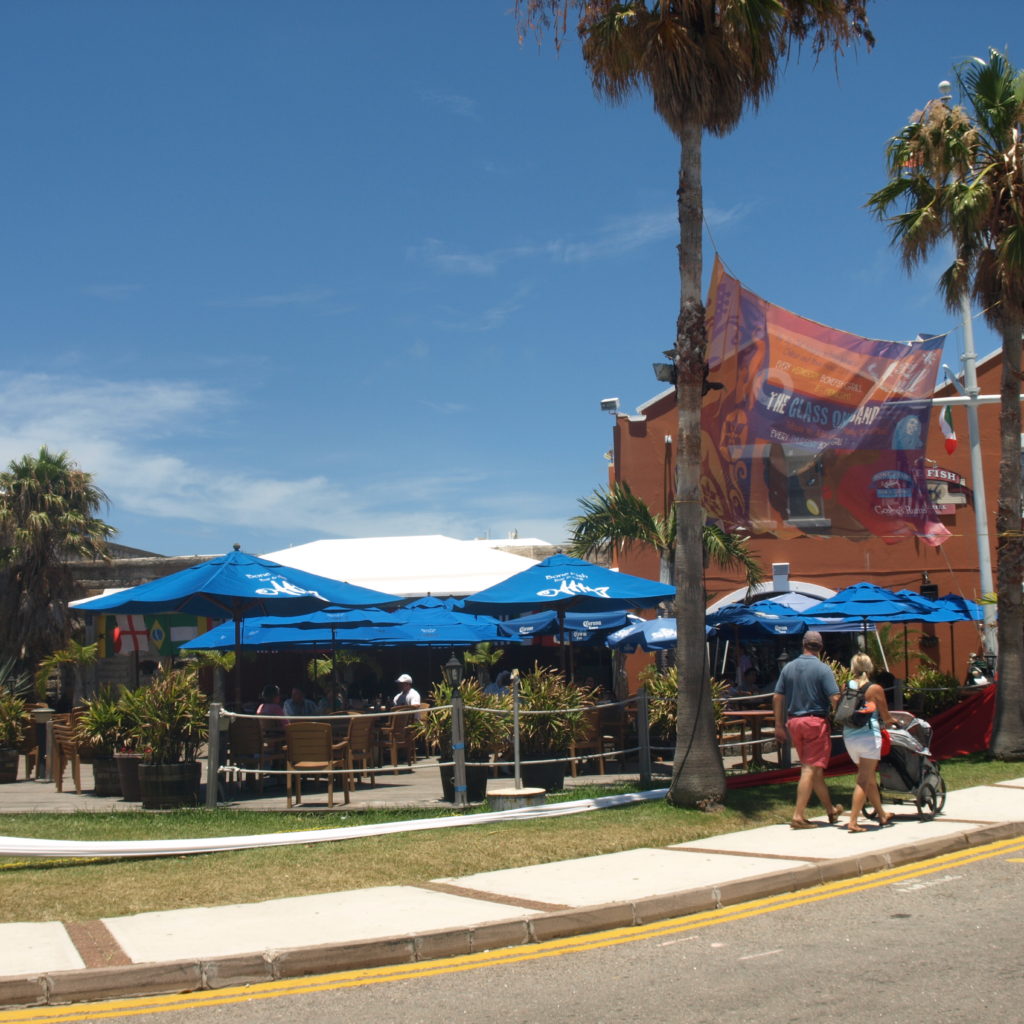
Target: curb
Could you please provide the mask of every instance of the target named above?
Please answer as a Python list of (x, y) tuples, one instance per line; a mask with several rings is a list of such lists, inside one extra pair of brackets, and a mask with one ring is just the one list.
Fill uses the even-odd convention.
[(919, 840), (883, 853), (866, 853), (831, 861), (817, 862), (795, 870), (776, 871), (738, 881), (623, 902), (562, 910), (499, 922), (349, 943), (318, 945), (204, 959), (93, 968), (0, 978), (0, 1008), (32, 1007), (141, 996), (172, 994), (258, 984), (318, 974), (414, 963), (577, 936), (603, 930), (634, 927), (806, 889), (1024, 835), (1024, 822), (1007, 822), (983, 826), (946, 836)]

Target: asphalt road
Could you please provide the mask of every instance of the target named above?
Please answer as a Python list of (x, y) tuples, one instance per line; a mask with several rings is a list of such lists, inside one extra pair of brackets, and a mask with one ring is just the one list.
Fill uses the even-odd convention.
[(164, 1024), (261, 1024), (265, 1022), (382, 1022), (400, 1024), (629, 1024), (633, 1022), (865, 1024), (899, 1021), (944, 1024), (1024, 1021), (1024, 958), (1021, 951), (1021, 910), (1024, 906), (1024, 855), (984, 849), (695, 917), (455, 960), (277, 983), (246, 992), (239, 990), (108, 1004), (0, 1013), (0, 1022), (152, 1021)]

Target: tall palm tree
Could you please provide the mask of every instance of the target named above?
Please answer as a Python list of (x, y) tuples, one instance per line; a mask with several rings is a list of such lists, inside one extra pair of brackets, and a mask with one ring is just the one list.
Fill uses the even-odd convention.
[(67, 603), (72, 595), (73, 579), (66, 560), (70, 557), (102, 558), (107, 556), (106, 540), (117, 531), (95, 516), (107, 499), (88, 473), (82, 471), (66, 452), (53, 453), (44, 445), (37, 456), (27, 455), (12, 462), (0, 476), (0, 652), (15, 659), (32, 672), (47, 654), (67, 646), (71, 634)]
[(996, 518), (998, 619), (997, 631), (999, 681), (996, 716), (991, 748), (996, 757), (1024, 759), (1024, 541), (1021, 512), (1021, 355), (1024, 326), (1024, 69), (1017, 71), (1001, 53), (990, 49), (987, 59), (975, 58), (961, 64), (954, 72), (965, 107), (934, 101), (913, 115), (909, 124), (889, 142), (886, 152), (890, 181), (870, 198), (868, 206), (889, 223), (893, 242), (899, 249), (909, 270), (951, 238), (955, 259), (940, 277), (940, 290), (950, 310), (958, 311), (964, 295), (975, 299), (1002, 341), (999, 486)]
[(700, 413), (704, 390), (707, 337), (702, 291), (702, 142), (705, 131), (721, 137), (734, 129), (747, 108), (756, 108), (772, 93), (780, 68), (794, 47), (806, 42), (813, 52), (837, 51), (859, 38), (871, 43), (863, 0), (516, 0), (520, 30), (553, 31), (557, 43), (566, 32), (571, 13), (578, 16), (577, 29), (595, 92), (612, 102), (619, 102), (636, 92), (649, 91), (656, 111), (681, 144), (677, 199), (680, 240), (678, 248), (680, 299), (674, 346), (678, 424), (675, 504), (676, 508), (675, 571), (679, 687), (676, 750), (668, 799), (679, 806), (713, 806), (725, 796), (725, 777), (717, 746), (704, 651)]
[[(652, 548), (659, 554), (659, 582), (671, 583), (674, 578), (676, 524), (674, 507), (664, 516), (653, 512), (643, 499), (636, 495), (625, 482), (611, 484), (608, 490), (598, 489), (592, 495), (578, 500), (583, 512), (570, 521), (570, 554), (581, 558), (607, 557), (617, 552), (625, 552), (635, 545)], [(716, 524), (705, 523), (703, 530), (704, 558), (725, 570), (742, 572), (749, 590), (757, 586), (764, 578), (763, 568), (747, 547), (743, 538), (725, 531)]]

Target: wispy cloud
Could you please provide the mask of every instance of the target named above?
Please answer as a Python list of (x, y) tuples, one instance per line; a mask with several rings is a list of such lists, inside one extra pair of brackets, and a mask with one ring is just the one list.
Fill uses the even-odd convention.
[[(601, 226), (591, 238), (575, 240), (555, 239), (481, 251), (462, 249), (435, 238), (428, 239), (419, 245), (409, 248), (407, 254), (410, 259), (433, 267), (444, 274), (493, 275), (501, 266), (524, 260), (546, 259), (558, 263), (578, 263), (615, 258), (649, 245), (676, 238), (678, 234), (678, 223), (675, 211), (643, 213), (615, 218)], [(726, 211), (711, 211), (708, 220), (715, 225), (725, 224), (742, 215), (741, 207)]]
[[(123, 514), (152, 518), (156, 536), (161, 521), (194, 531), (197, 540), (228, 528), (266, 537), (367, 536), (438, 533), (469, 537), (493, 529), (523, 528), (521, 524), (502, 525), (509, 508), (523, 506), (518, 489), (503, 493), (484, 469), (417, 474), (415, 466), (394, 465), (377, 478), (363, 472), (357, 484), (325, 475), (291, 476), (267, 471), (264, 454), (252, 463), (226, 460), (222, 449), (205, 442), (215, 425), (212, 419), (227, 410), (240, 418), (246, 411), (243, 400), (225, 390), (183, 380), (103, 382), (84, 378), (0, 373), (0, 466), (46, 444), (56, 450), (67, 450), (109, 496), (113, 505), (106, 518), (115, 525)], [(464, 412), (457, 403), (423, 404), (437, 416)], [(551, 509), (549, 497), (537, 503), (538, 518)], [(160, 544), (148, 539), (141, 543), (159, 551)], [(395, 477), (401, 476), (402, 488), (396, 492)]]
[(307, 306), (320, 304), (332, 298), (336, 293), (330, 289), (313, 289), (290, 292), (225, 299), (211, 300), (208, 305), (216, 307), (241, 308), (269, 308), (289, 306)]
[(479, 105), (475, 99), (459, 94), (428, 91), (422, 93), (421, 97), (426, 103), (443, 108), (450, 113), (460, 117), (477, 118)]
[(460, 251), (436, 239), (430, 238), (419, 245), (410, 247), (407, 251), (408, 257), (415, 262), (420, 262), (433, 267), (445, 273), (477, 275), (488, 275), (494, 273), (500, 261), (500, 253), (475, 253)]
[(445, 330), (469, 333), (483, 333), (498, 329), (505, 324), (512, 315), (522, 307), (522, 299), (525, 292), (520, 293), (504, 302), (495, 304), (476, 313), (457, 313), (453, 310), (446, 311), (446, 315), (436, 321), (436, 326)]

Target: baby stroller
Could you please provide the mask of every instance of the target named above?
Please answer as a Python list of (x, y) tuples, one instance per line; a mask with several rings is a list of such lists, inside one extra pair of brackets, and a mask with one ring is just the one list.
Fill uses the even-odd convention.
[[(929, 748), (933, 730), (927, 722), (905, 712), (893, 712), (891, 716), (901, 724), (901, 728), (890, 730), (891, 750), (879, 761), (879, 787), (884, 801), (887, 793), (907, 793), (915, 802), (919, 818), (929, 820), (942, 811), (946, 797), (946, 788), (938, 763), (932, 760)], [(893, 798), (890, 802), (903, 803), (901, 798)], [(875, 816), (872, 808), (867, 816)]]

